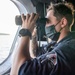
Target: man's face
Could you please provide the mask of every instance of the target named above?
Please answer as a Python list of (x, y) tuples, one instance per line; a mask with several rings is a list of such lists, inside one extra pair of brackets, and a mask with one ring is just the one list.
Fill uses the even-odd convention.
[[(49, 26), (54, 25), (57, 32), (59, 32), (61, 28), (60, 22), (57, 20), (57, 18), (54, 16), (53, 10), (50, 10), (47, 13), (46, 17), (49, 20), (46, 22), (46, 27), (49, 27)], [(55, 26), (57, 24), (57, 26)], [(59, 22), (59, 23), (58, 22)], [(58, 24), (57, 23), (58, 23)]]

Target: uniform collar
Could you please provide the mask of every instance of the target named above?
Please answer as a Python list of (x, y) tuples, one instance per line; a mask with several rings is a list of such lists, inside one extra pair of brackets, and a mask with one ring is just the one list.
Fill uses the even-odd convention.
[(72, 31), (68, 33), (69, 34), (57, 43), (56, 44), (57, 46), (60, 42), (61, 43), (64, 41), (69, 41), (71, 39), (75, 39), (75, 31)]

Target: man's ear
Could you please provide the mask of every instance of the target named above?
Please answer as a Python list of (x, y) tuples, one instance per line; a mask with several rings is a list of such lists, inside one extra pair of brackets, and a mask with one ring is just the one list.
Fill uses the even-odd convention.
[(66, 18), (65, 17), (61, 19), (61, 26), (62, 28), (66, 26), (67, 24), (68, 23)]

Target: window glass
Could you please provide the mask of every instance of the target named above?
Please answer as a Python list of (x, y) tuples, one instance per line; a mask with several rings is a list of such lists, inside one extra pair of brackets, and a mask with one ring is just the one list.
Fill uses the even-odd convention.
[(13, 3), (9, 0), (1, 0), (0, 3), (0, 64), (7, 58), (10, 52), (11, 47), (16, 33), (18, 28), (18, 27), (15, 23), (15, 17), (16, 15), (20, 15), (20, 14), (17, 7), (13, 4), (15, 3)]

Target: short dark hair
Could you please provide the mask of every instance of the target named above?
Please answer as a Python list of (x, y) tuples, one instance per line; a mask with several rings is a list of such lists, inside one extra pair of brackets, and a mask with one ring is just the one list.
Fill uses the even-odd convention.
[(48, 9), (48, 11), (51, 10), (55, 11), (54, 12), (54, 16), (58, 19), (56, 20), (60, 20), (64, 17), (67, 19), (69, 27), (72, 23), (73, 19), (72, 9), (67, 5), (63, 3), (58, 3), (56, 4), (51, 4)]

